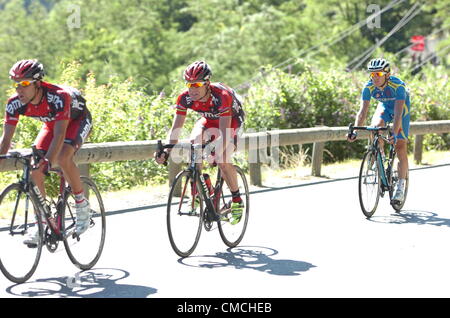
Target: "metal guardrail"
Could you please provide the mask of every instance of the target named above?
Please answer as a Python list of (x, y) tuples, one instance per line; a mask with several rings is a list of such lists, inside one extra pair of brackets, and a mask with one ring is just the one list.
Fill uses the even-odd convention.
[[(267, 160), (266, 148), (270, 148), (275, 155), (278, 146), (313, 143), (312, 166), (312, 175), (316, 176), (320, 175), (324, 143), (330, 141), (346, 140), (347, 127), (326, 127), (321, 127), (279, 130), (274, 130), (263, 132), (243, 134), (239, 141), (238, 151), (247, 151), (249, 155), (250, 169), (250, 182), (255, 185), (261, 185), (261, 161)], [(157, 140), (144, 141), (112, 142), (94, 144), (85, 144), (78, 152), (75, 158), (76, 162), (84, 172), (88, 171), (88, 165), (94, 163), (133, 160), (146, 160), (153, 158), (153, 154), (157, 149)], [(415, 135), (414, 158), (416, 162), (421, 162), (423, 135), (433, 133), (450, 133), (450, 120), (441, 120), (438, 121), (414, 122), (410, 124), (410, 136)], [(0, 164), (0, 171), (7, 171), (20, 169), (13, 159), (8, 159)], [(169, 176), (171, 180), (180, 168), (178, 164), (171, 161)], [(359, 138), (368, 138), (369, 133), (360, 131)], [(179, 144), (183, 148), (189, 144)], [(30, 150), (22, 150), (26, 152)]]

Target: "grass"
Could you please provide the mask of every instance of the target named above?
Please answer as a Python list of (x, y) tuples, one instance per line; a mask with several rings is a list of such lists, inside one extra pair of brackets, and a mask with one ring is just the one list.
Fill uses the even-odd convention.
[[(321, 177), (315, 177), (311, 176), (311, 166), (307, 164), (293, 168), (280, 170), (276, 170), (265, 168), (263, 172), (263, 184), (269, 184), (271, 185), (277, 182), (281, 184), (297, 182), (303, 180), (313, 180), (319, 178), (333, 179), (358, 176), (361, 162), (361, 159), (354, 159), (327, 165), (322, 165), (321, 172)], [(413, 154), (408, 155), (410, 169), (423, 166), (443, 164), (450, 164), (450, 151), (429, 151), (423, 153), (422, 161), (419, 165), (414, 162)]]

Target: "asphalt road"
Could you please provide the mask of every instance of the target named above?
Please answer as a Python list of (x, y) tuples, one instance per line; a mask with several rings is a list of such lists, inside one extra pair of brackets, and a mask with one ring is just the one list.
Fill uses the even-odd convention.
[(190, 258), (180, 259), (172, 250), (167, 236), (164, 203), (125, 211), (111, 211), (107, 218), (107, 236), (103, 254), (94, 269), (82, 273), (69, 261), (62, 244), (56, 253), (50, 254), (45, 248), (38, 269), (27, 283), (16, 285), (0, 274), (0, 297), (121, 297), (180, 298), (215, 297), (223, 298), (246, 297), (256, 298), (341, 297), (450, 297), (450, 200), (448, 182), (450, 175), (450, 165), (435, 167), (411, 171), (408, 199), (401, 213), (395, 213), (386, 198), (382, 198), (374, 216), (369, 221), (364, 217), (359, 207), (356, 178), (298, 184), (282, 188), (265, 188), (251, 194), (251, 206), (249, 224), (243, 241), (237, 248), (229, 249), (222, 243), (218, 231), (203, 232), (198, 247)]

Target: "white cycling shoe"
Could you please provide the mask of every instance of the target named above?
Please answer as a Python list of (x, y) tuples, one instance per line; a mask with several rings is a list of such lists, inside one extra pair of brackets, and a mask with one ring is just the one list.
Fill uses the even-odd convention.
[(89, 203), (86, 199), (81, 203), (76, 205), (76, 234), (80, 235), (86, 231), (89, 228), (91, 215), (91, 211)]
[(39, 242), (39, 232), (37, 224), (36, 225), (32, 227), (27, 229), (27, 235), (24, 240), (23, 243), (29, 247), (32, 248), (37, 246)]
[(395, 191), (394, 196), (393, 194), (393, 198), (392, 200), (394, 201), (403, 202), (404, 198), (404, 192), (401, 188), (397, 188)]

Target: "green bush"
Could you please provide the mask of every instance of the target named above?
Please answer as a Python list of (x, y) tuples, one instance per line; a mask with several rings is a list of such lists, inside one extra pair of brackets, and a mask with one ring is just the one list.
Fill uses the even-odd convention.
[[(348, 73), (343, 71), (329, 70), (318, 70), (304, 63), (302, 72), (296, 75), (292, 75), (276, 70), (269, 71), (264, 78), (249, 89), (246, 100), (246, 109), (247, 115), (246, 126), (252, 128), (260, 130), (302, 128), (324, 125), (329, 126), (345, 126), (355, 121), (355, 117), (360, 105), (361, 90), (368, 80), (367, 74), (363, 72)], [(441, 120), (450, 118), (450, 107), (448, 106), (450, 86), (448, 76), (443, 67), (433, 67), (425, 70), (421, 76), (411, 76), (408, 69), (404, 69), (398, 76), (405, 80), (411, 92), (411, 121), (422, 120)], [(339, 142), (326, 142), (325, 162), (332, 162), (360, 155), (366, 144), (365, 140), (357, 143)], [(450, 149), (449, 134), (440, 135), (430, 134), (425, 137), (425, 149)], [(377, 102), (373, 101), (365, 123), (368, 124), (376, 108)]]
[[(300, 74), (288, 74), (279, 70), (270, 70), (248, 90), (244, 100), (244, 108), (246, 112), (246, 129), (256, 131), (313, 127), (321, 125), (331, 126), (345, 126), (354, 122), (360, 103), (361, 90), (367, 79), (367, 74), (363, 72), (350, 73), (334, 70), (319, 70), (303, 62), (296, 66)], [(175, 111), (174, 106), (177, 95), (182, 91), (181, 83), (176, 85), (172, 92), (150, 95), (146, 94), (143, 88), (137, 86), (132, 77), (122, 82), (116, 77), (112, 77), (107, 85), (97, 85), (94, 73), (87, 74), (85, 81), (81, 79), (80, 63), (74, 62), (63, 66), (64, 71), (59, 79), (49, 79), (50, 82), (69, 85), (79, 88), (87, 100), (87, 104), (92, 114), (94, 128), (87, 142), (96, 143), (119, 141), (127, 141), (165, 139), (170, 128)], [(412, 121), (423, 120), (437, 120), (450, 118), (450, 109), (448, 105), (450, 88), (448, 72), (441, 67), (425, 68), (420, 76), (411, 76), (406, 69), (398, 76), (406, 81), (411, 91), (412, 109)], [(93, 164), (90, 170), (101, 190), (115, 190), (167, 180), (167, 168), (156, 164), (150, 157), (149, 160), (103, 163)], [(326, 143), (325, 162), (331, 162), (361, 155), (366, 145), (365, 141), (350, 143), (343, 141)], [(13, 148), (29, 148), (34, 140), (42, 124), (34, 119), (22, 117), (16, 131)], [(450, 149), (449, 134), (439, 135), (426, 135), (425, 140), (426, 149)], [(189, 110), (183, 137), (187, 137), (199, 115)], [(287, 164), (292, 153), (299, 151), (298, 145), (281, 149), (288, 155), (279, 157)], [(4, 173), (3, 182), (9, 182), (15, 178), (16, 173)], [(245, 168), (248, 164), (243, 154), (238, 154), (238, 160)], [(301, 155), (302, 162), (311, 153), (311, 149), (303, 149)], [(366, 123), (369, 123), (377, 102), (373, 102)]]

